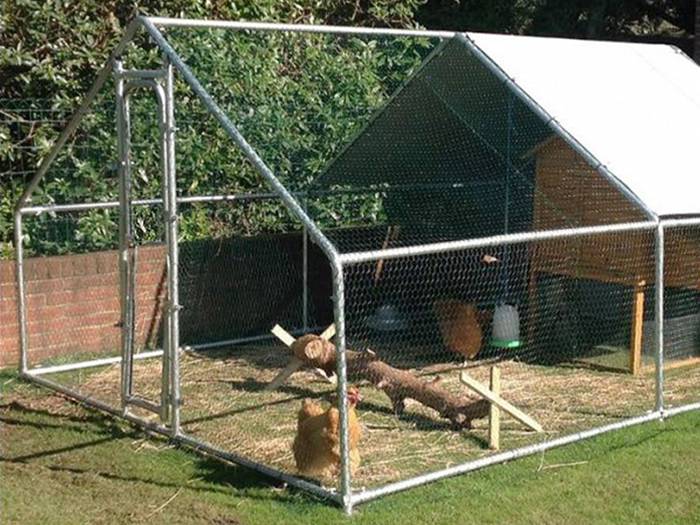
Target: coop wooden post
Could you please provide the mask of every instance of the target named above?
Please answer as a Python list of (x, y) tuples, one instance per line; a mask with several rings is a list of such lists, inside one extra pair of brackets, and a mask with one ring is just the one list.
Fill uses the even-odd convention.
[(635, 285), (632, 310), (632, 317), (630, 343), (630, 364), (629, 362), (630, 371), (633, 375), (637, 375), (641, 372), (642, 364), (642, 347), (643, 325), (644, 303), (644, 291), (645, 281), (640, 281)]
[[(494, 450), (500, 450), (500, 409), (495, 403), (491, 403), (489, 415), (489, 447)], [(490, 368), (490, 389), (496, 396), (500, 396), (500, 370), (496, 365)]]
[(466, 386), (477, 393), (490, 403), (498, 406), (502, 410), (526, 426), (537, 432), (543, 432), (543, 428), (538, 422), (498, 395), (496, 395), (488, 388), (471, 377), (463, 370), (460, 375), (460, 381)]

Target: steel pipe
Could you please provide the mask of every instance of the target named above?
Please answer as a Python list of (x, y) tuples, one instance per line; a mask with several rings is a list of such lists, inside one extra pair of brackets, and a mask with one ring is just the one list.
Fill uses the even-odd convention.
[(343, 267), (337, 258), (331, 258), (333, 282), (333, 298), (336, 333), (336, 363), (338, 406), (340, 417), (340, 485), (343, 508), (346, 514), (351, 515), (353, 505), (351, 479), (349, 445), (349, 433), (347, 387), (347, 369), (345, 323), (345, 292)]
[[(122, 362), (122, 356), (116, 356), (72, 363), (41, 367), (37, 367), (26, 370), (26, 373), (35, 376), (76, 370), (118, 364)], [(163, 351), (161, 349), (134, 354), (133, 359), (138, 360), (162, 356)]]
[(28, 359), (28, 335), (27, 324), (26, 291), (24, 276), (24, 239), (22, 221), (22, 215), (15, 212), (14, 221), (15, 262), (16, 280), (17, 306), (19, 333), (20, 352), (19, 367), (20, 374), (26, 372), (29, 366)]
[(664, 237), (664, 227), (663, 223), (659, 223), (656, 228), (655, 241), (655, 342), (655, 409), (663, 414), (664, 404), (664, 268), (664, 252), (665, 248)]
[(180, 404), (181, 394), (180, 390), (179, 367), (180, 336), (179, 317), (180, 304), (179, 299), (179, 253), (178, 230), (177, 188), (175, 149), (175, 137), (176, 127), (174, 113), (174, 72), (173, 67), (169, 59), (165, 57), (164, 66), (167, 73), (165, 81), (164, 157), (165, 205), (166, 238), (168, 251), (168, 312), (169, 336), (167, 358), (167, 364), (169, 371), (167, 384), (163, 387), (169, 387), (170, 415), (170, 424), (173, 435), (177, 436), (180, 432)]
[(389, 494), (394, 493), (441, 479), (477, 470), (492, 465), (502, 463), (580, 441), (605, 433), (660, 419), (662, 414), (658, 411), (654, 411), (644, 415), (623, 420), (618, 422), (588, 430), (579, 432), (551, 440), (495, 454), (459, 465), (383, 486), (378, 488), (353, 493), (352, 499), (354, 504), (365, 502)]
[(515, 244), (528, 242), (563, 239), (591, 235), (598, 235), (623, 232), (652, 230), (657, 226), (656, 222), (643, 222), (625, 223), (530, 232), (499, 235), (487, 237), (435, 243), (360, 252), (355, 252), (340, 254), (339, 258), (343, 265), (416, 256), (450, 252), (470, 249)]
[(407, 37), (442, 38), (452, 38), (456, 33), (452, 31), (441, 31), (414, 29), (402, 29), (380, 28), (338, 26), (330, 25), (292, 24), (257, 22), (214, 20), (205, 20), (159, 17), (141, 17), (153, 25), (164, 27), (173, 27), (211, 29), (251, 30), (302, 33), (315, 33), (326, 34)]
[(700, 217), (667, 218), (661, 217), (660, 221), (663, 225), (665, 229), (680, 227), (695, 226), (700, 225)]
[(166, 74), (165, 70), (148, 70), (128, 69), (124, 69), (117, 74), (118, 78), (131, 79), (141, 80), (146, 79), (160, 79), (165, 78)]
[(693, 403), (676, 407), (670, 408), (665, 408), (663, 412), (664, 418), (673, 416), (678, 415), (692, 411), (700, 410), (700, 402), (695, 402), (697, 403)]
[(94, 408), (131, 423), (140, 428), (168, 437), (174, 442), (185, 446), (198, 453), (203, 454), (228, 462), (235, 463), (273, 478), (282, 481), (320, 497), (338, 503), (342, 501), (337, 493), (265, 465), (249, 460), (244, 457), (231, 453), (184, 433), (172, 436), (169, 428), (128, 413), (125, 414), (105, 403), (101, 402), (49, 379), (28, 374), (21, 374), (21, 377), (31, 382), (60, 393), (88, 407)]

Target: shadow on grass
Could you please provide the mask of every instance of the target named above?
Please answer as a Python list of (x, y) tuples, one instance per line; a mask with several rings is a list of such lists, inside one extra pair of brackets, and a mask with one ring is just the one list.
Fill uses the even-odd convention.
[[(273, 489), (287, 486), (250, 469), (211, 458), (188, 454), (193, 460), (193, 472), (188, 481), (184, 482), (174, 479), (164, 462), (160, 477), (122, 474), (112, 470), (89, 466), (63, 465), (61, 456), (75, 452), (126, 439), (135, 440), (143, 438), (144, 433), (138, 429), (126, 430), (117, 425), (112, 418), (86, 407), (82, 416), (55, 413), (44, 409), (26, 406), (19, 402), (13, 401), (0, 406), (0, 423), (18, 434), (27, 429), (41, 431), (40, 437), (35, 440), (32, 452), (19, 455), (0, 454), (0, 463), (39, 467), (54, 472), (62, 472), (77, 476), (86, 475), (97, 476), (106, 480), (130, 483), (142, 483), (163, 488), (180, 489), (202, 493), (230, 495), (269, 501), (318, 501), (317, 497), (290, 487), (283, 491)], [(59, 437), (52, 440), (51, 432), (61, 431), (97, 434), (97, 438), (63, 446), (54, 446)], [(113, 459), (97, 448), (91, 461), (101, 461), (103, 457), (111, 464)], [(55, 457), (56, 464), (36, 463), (38, 459)], [(18, 438), (22, 440), (24, 445), (31, 442), (31, 437), (19, 434)], [(181, 447), (182, 451), (189, 453), (188, 447)]]

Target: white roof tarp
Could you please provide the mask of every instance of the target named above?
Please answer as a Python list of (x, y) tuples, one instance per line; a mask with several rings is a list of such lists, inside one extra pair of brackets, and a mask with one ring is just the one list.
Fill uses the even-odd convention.
[(469, 33), (469, 37), (530, 96), (612, 173), (658, 215), (700, 214), (700, 163), (698, 157), (700, 150), (700, 68), (680, 51), (669, 45), (627, 43)]

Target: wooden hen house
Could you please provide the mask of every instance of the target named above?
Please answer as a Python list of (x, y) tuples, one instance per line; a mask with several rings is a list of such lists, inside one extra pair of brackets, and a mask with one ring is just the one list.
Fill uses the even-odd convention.
[[(643, 213), (566, 143), (561, 138), (552, 137), (539, 144), (527, 154), (535, 157), (535, 192), (533, 208), (533, 230), (547, 230), (581, 226), (608, 223), (644, 221)], [(625, 285), (631, 289), (631, 327), (629, 357), (629, 371), (637, 375), (642, 369), (642, 341), (644, 330), (644, 310), (647, 291), (654, 282), (654, 250), (653, 231), (619, 233), (603, 240), (595, 236), (580, 237), (574, 240), (576, 256), (572, 265), (571, 245), (554, 244), (545, 251), (533, 250), (530, 267), (530, 303), (537, 309), (535, 297), (537, 276), (543, 274)], [(700, 273), (696, 264), (683, 264), (683, 260), (700, 261), (700, 238), (695, 230), (679, 230), (668, 235), (665, 242), (665, 258), (667, 262), (665, 274), (665, 287), (700, 291)], [(672, 366), (700, 362), (700, 358), (695, 357), (676, 362)]]

